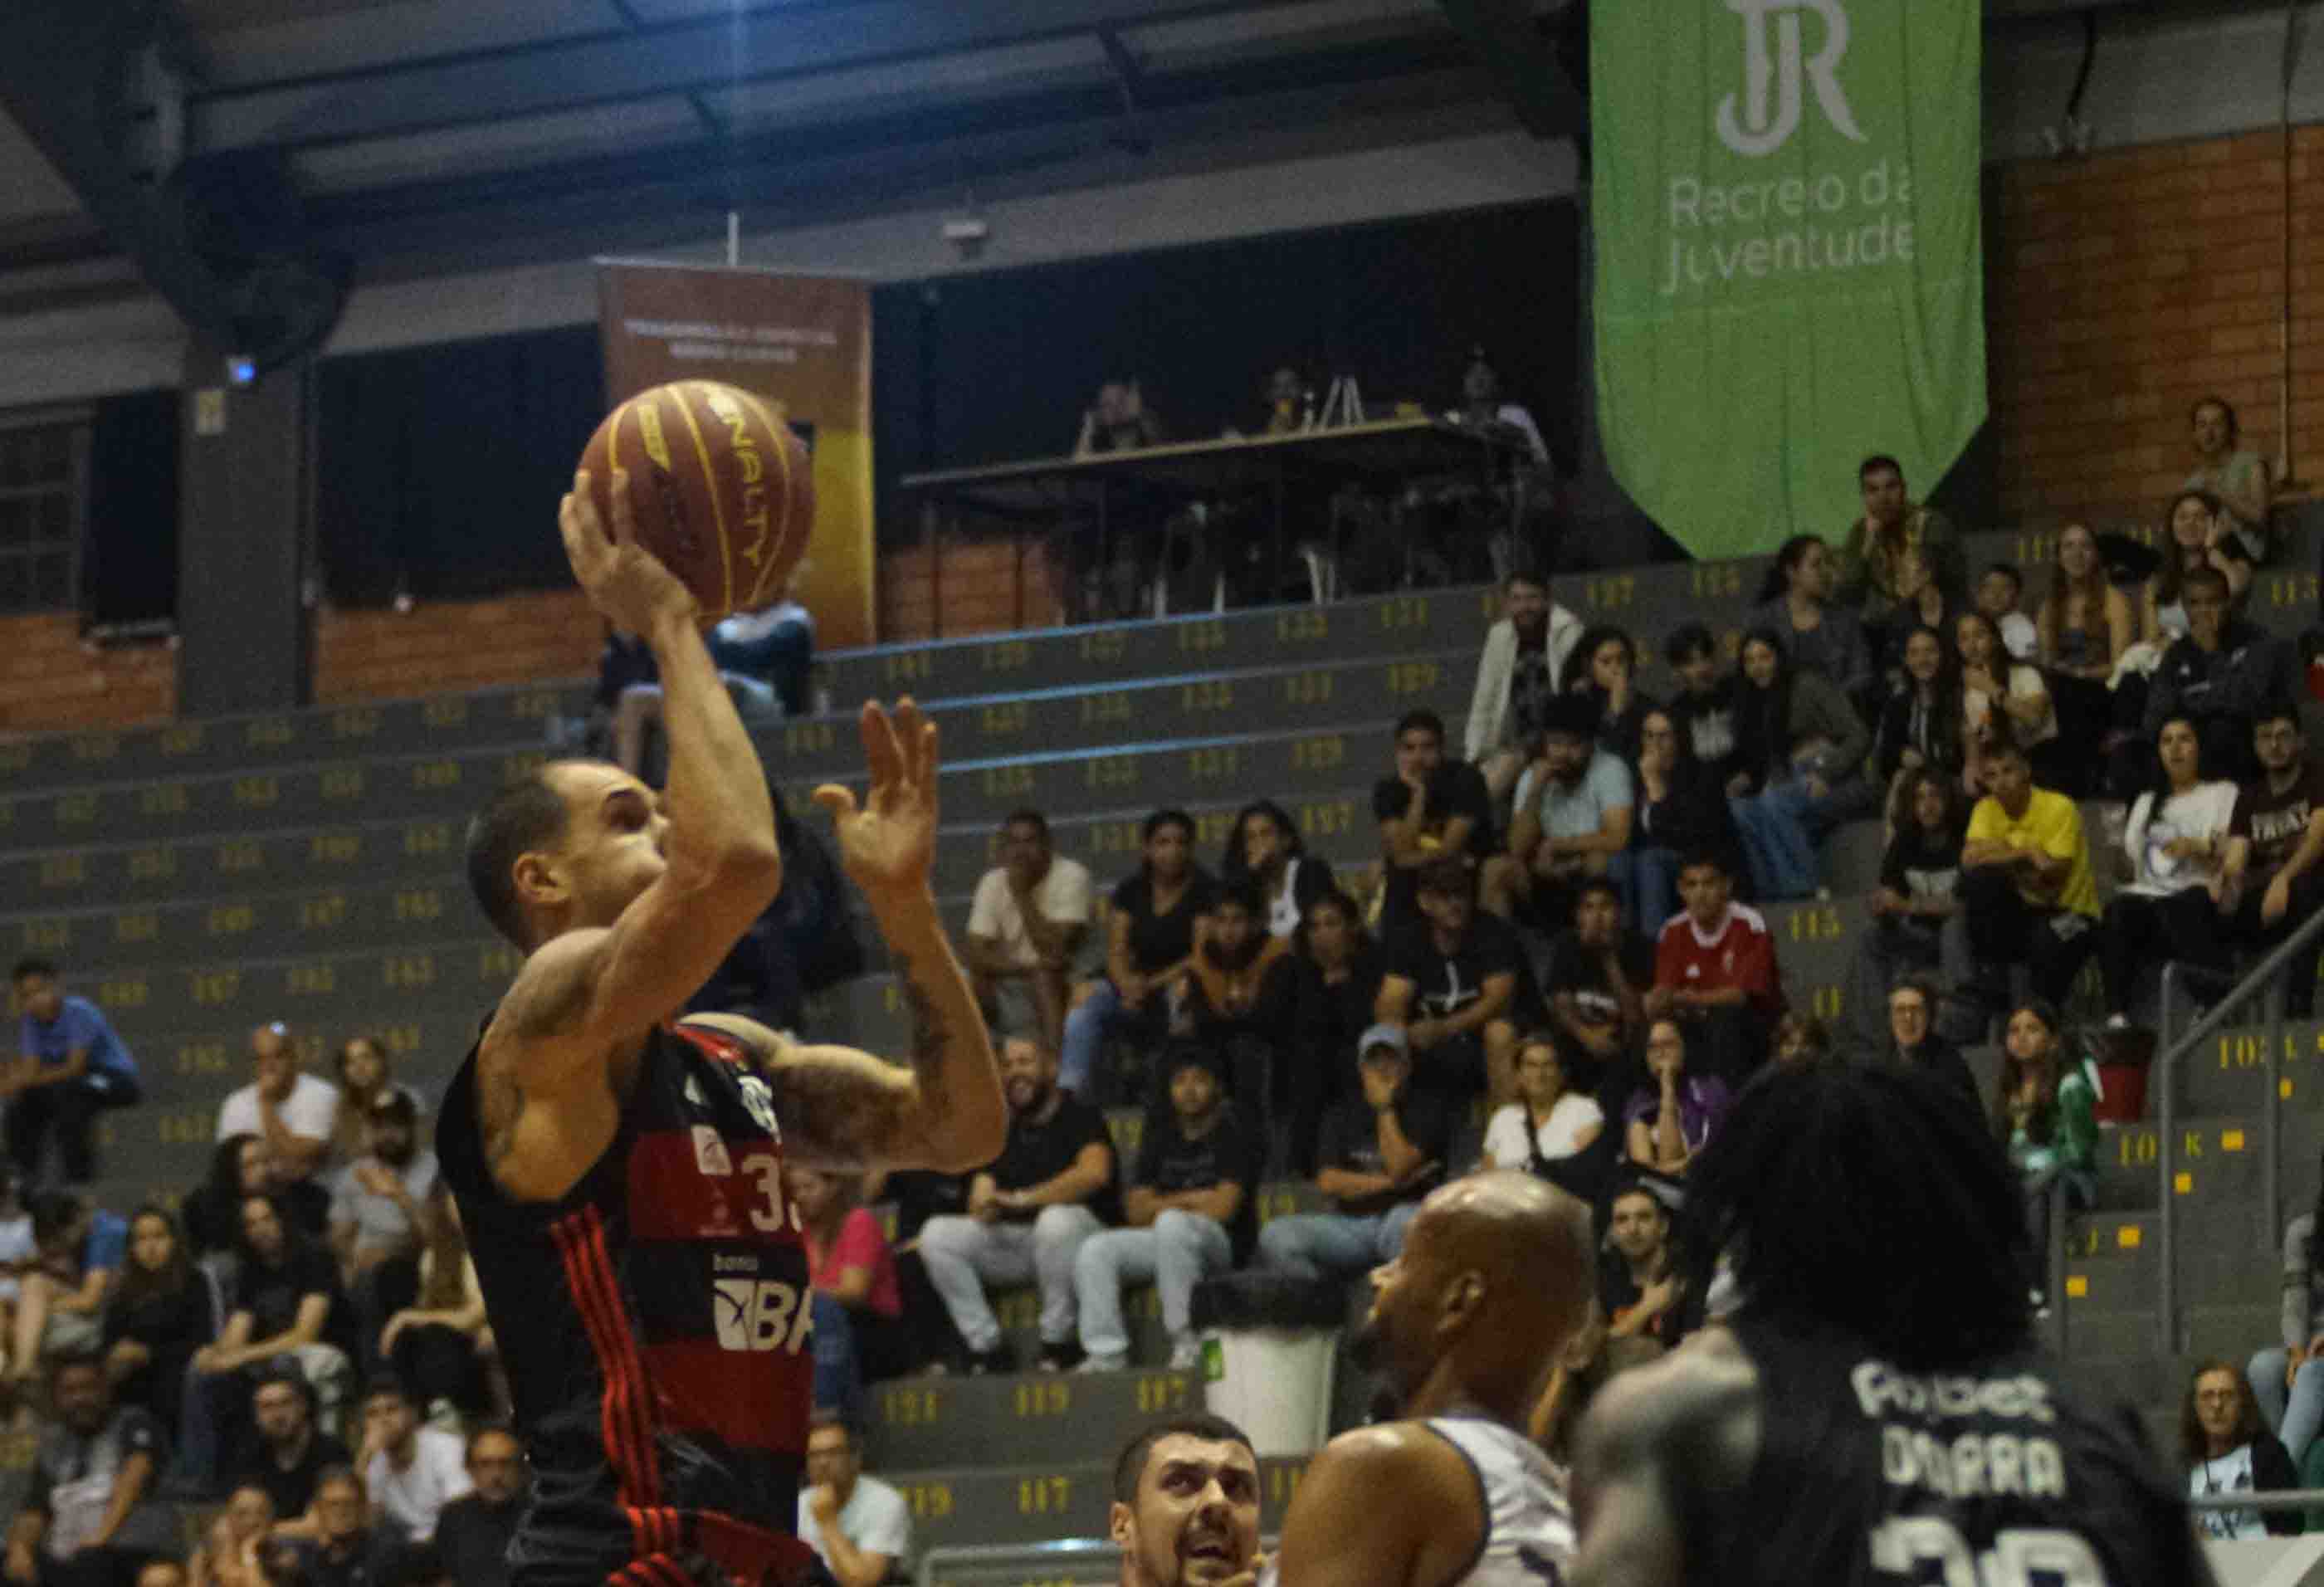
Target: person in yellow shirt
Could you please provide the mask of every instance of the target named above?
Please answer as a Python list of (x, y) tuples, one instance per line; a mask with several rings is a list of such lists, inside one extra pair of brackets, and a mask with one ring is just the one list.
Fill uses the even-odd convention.
[(2006, 743), (1990, 751), (1985, 773), (1988, 793), (1972, 811), (1962, 856), (1963, 913), (1980, 990), (2008, 997), (2007, 965), (2023, 961), (2029, 966), (2034, 996), (2062, 1003), (2081, 964), (2094, 949), (2099, 908), (2083, 824), (2076, 803), (2064, 794), (2034, 787), (2024, 749)]

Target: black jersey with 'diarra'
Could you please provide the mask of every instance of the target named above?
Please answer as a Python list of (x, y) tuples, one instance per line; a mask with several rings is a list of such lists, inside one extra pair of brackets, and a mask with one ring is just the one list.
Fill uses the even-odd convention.
[(1735, 1319), (1735, 1333), (1758, 1374), (1760, 1453), (1713, 1557), (1689, 1560), (1692, 1582), (1722, 1587), (1919, 1583), (2019, 1587), (2183, 1587), (2209, 1581), (2192, 1541), (2184, 1499), (2149, 1457), (2129, 1412), (2098, 1415), (2064, 1391), (2050, 1361), (2031, 1351), (1938, 1374), (1904, 1371), (1842, 1336), (1800, 1334), (1745, 1317)]

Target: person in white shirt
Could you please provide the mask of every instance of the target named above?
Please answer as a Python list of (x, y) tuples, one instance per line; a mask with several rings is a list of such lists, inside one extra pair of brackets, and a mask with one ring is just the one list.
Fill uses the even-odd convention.
[(1526, 1038), (1519, 1048), (1517, 1065), (1517, 1099), (1497, 1111), (1489, 1121), (1484, 1139), (1484, 1154), (1490, 1166), (1556, 1179), (1558, 1167), (1592, 1145), (1603, 1131), (1604, 1115), (1599, 1103), (1587, 1095), (1568, 1090), (1563, 1064), (1554, 1036), (1543, 1031)]
[(860, 1453), (848, 1425), (833, 1411), (816, 1411), (810, 1418), (806, 1455), (807, 1485), (798, 1494), (796, 1529), (798, 1538), (816, 1551), (842, 1587), (875, 1587), (908, 1569), (912, 1541), (909, 1509), (902, 1494), (890, 1485), (862, 1474)]
[(418, 1411), (401, 1379), (384, 1374), (370, 1381), (364, 1403), (364, 1437), (354, 1463), (363, 1475), (375, 1518), (413, 1544), (432, 1541), (443, 1507), (474, 1490), (463, 1440), (458, 1435), (420, 1424)]
[(337, 1126), (340, 1093), (332, 1084), (302, 1072), (300, 1046), (288, 1027), (278, 1020), (257, 1028), (251, 1035), (254, 1081), (226, 1096), (218, 1112), (215, 1138), (219, 1142), (237, 1134), (259, 1135), (266, 1143), (278, 1183), (288, 1184), (314, 1180), (326, 1169)]
[[(983, 874), (975, 891), (965, 937), (965, 957), (979, 1000), (1000, 1029), (1038, 1029), (1050, 1051), (1060, 1051), (1070, 983), (1093, 919), (1090, 872), (1076, 861), (1055, 856), (1045, 817), (1028, 808), (1011, 814), (1003, 824), (1000, 865)], [(1030, 1001), (1030, 1021), (1025, 1009), (1003, 1004), (1020, 994)]]
[(2117, 863), (2124, 882), (2104, 912), (2098, 943), (2111, 1028), (2124, 1028), (2143, 970), (2152, 982), (2153, 969), (2172, 959), (2218, 968), (2226, 964), (2219, 902), (2236, 791), (2234, 782), (2201, 778), (2200, 730), (2191, 717), (2175, 714), (2163, 723), (2156, 743), (2162, 774), (2156, 786), (2141, 794), (2131, 808)]
[(1554, 603), (1545, 578), (1528, 569), (1509, 572), (1503, 585), (1503, 617), (1489, 627), (1478, 667), (1463, 743), (1463, 758), (1478, 767), (1495, 802), (1506, 798), (1533, 755), (1531, 746), (1543, 729), (1567, 660), (1585, 627), (1578, 616)]

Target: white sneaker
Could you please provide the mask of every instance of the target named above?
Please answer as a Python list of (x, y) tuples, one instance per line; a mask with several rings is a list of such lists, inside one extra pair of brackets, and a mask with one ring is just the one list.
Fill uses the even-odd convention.
[(1080, 1374), (1089, 1374), (1128, 1370), (1130, 1363), (1127, 1355), (1107, 1356), (1089, 1354), (1072, 1370)]
[(1169, 1370), (1188, 1371), (1199, 1370), (1204, 1366), (1204, 1354), (1202, 1343), (1198, 1339), (1188, 1338), (1176, 1341), (1173, 1345), (1168, 1363)]

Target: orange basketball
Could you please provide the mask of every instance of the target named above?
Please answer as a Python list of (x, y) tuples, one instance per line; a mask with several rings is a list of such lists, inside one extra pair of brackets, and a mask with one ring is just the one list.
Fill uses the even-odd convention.
[(719, 383), (690, 379), (650, 389), (621, 404), (604, 421), (586, 447), (580, 465), (591, 475), (591, 494), (610, 534), (613, 470), (625, 469), (636, 537), (695, 593), (706, 623), (762, 607), (777, 598), (808, 546), (815, 505), (809, 456), (803, 442), (768, 400)]

